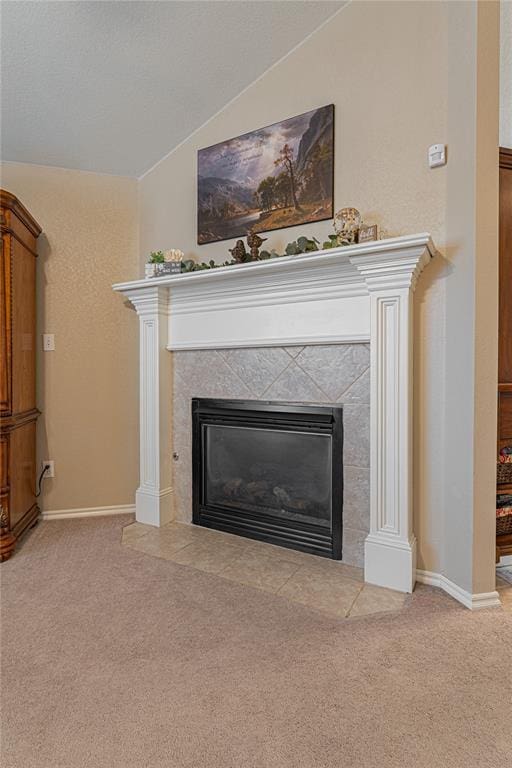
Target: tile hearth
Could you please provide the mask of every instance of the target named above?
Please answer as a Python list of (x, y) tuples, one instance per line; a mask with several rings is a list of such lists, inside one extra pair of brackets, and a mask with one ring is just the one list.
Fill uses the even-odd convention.
[(313, 608), (333, 617), (344, 618), (401, 610), (409, 599), (405, 594), (363, 583), (363, 569), (339, 562), (209, 529), (173, 521), (160, 529), (134, 522), (123, 529), (122, 544), (148, 555), (160, 558), (277, 595), (294, 602)]

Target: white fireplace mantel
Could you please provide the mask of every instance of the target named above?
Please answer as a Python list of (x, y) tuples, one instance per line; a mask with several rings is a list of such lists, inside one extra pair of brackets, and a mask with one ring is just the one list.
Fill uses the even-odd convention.
[(416, 541), (413, 529), (412, 504), (412, 449), (413, 293), (418, 276), (435, 252), (430, 236), (424, 233), (290, 257), (113, 285), (114, 289), (127, 297), (135, 307), (140, 319), (140, 483), (136, 497), (136, 520), (158, 526), (171, 520), (171, 375), (169, 350), (181, 350), (282, 345), (370, 342), (371, 376), (370, 474), (371, 480), (370, 531), (365, 543), (365, 580), (371, 583), (411, 593), (414, 586), (416, 565)]

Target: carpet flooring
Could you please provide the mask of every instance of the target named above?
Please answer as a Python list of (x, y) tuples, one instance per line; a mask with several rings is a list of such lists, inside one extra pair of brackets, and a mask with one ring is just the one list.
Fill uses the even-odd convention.
[(1, 765), (5, 768), (407, 768), (501, 768), (510, 763), (512, 740), (511, 691), (512, 615), (497, 608), (471, 613), (438, 590), (420, 586), (403, 611), (340, 620), (271, 594), (121, 546), (121, 527), (131, 521), (126, 517), (102, 518), (39, 523), (12, 560), (2, 564), (2, 695)]

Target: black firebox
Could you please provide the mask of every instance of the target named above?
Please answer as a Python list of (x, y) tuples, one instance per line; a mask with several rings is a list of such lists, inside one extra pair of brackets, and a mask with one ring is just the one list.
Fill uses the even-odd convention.
[(259, 401), (192, 399), (193, 428), (193, 523), (335, 559), (342, 558), (343, 454), (343, 433), (342, 410), (340, 406), (305, 405)]

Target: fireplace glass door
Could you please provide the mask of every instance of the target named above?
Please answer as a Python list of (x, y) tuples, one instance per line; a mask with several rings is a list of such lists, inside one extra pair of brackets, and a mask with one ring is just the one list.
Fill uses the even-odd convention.
[(311, 406), (243, 401), (193, 400), (194, 506), (194, 523), (336, 558), (341, 558), (342, 502), (342, 411), (340, 407)]
[(207, 425), (205, 432), (206, 460), (206, 485), (205, 503), (272, 516), (281, 519), (301, 521), (330, 529), (332, 512), (331, 481), (332, 470), (331, 459), (331, 435), (278, 430), (270, 428)]

